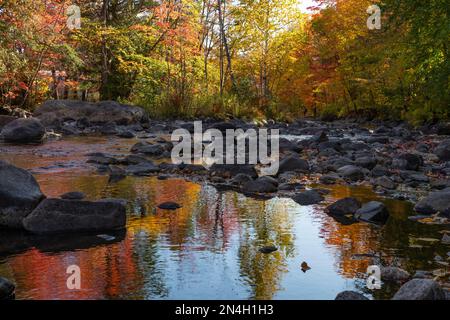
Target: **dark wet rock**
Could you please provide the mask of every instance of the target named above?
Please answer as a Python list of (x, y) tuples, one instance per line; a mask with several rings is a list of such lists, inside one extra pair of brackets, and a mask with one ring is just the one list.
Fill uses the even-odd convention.
[(369, 299), (360, 293), (353, 291), (342, 291), (344, 292), (340, 292), (336, 297), (335, 300), (347, 300), (351, 301), (364, 300), (369, 300)]
[(159, 175), (157, 178), (157, 179), (162, 181), (167, 180), (170, 178), (169, 176), (165, 175)]
[(424, 143), (419, 143), (417, 144), (415, 149), (419, 152), (424, 153), (428, 153), (430, 149), (428, 145)]
[(32, 212), (32, 211), (44, 197), (36, 180), (28, 171), (14, 166), (4, 161), (0, 161), (0, 226), (12, 228), (21, 228), (23, 219)]
[(366, 150), (370, 148), (368, 145), (362, 142), (351, 142), (349, 141), (341, 144), (341, 149), (344, 151), (355, 151)]
[(40, 119), (45, 126), (51, 126), (55, 121), (55, 119), (72, 119), (76, 121), (86, 119), (87, 124), (100, 125), (110, 123), (114, 123), (117, 125), (127, 125), (146, 121), (148, 117), (145, 111), (141, 108), (122, 104), (112, 101), (103, 101), (96, 103), (92, 103), (84, 101), (72, 100), (50, 100), (43, 103), (44, 104), (35, 111), (34, 116)]
[(177, 203), (173, 202), (165, 202), (158, 205), (159, 210), (160, 209), (167, 210), (176, 210), (181, 208), (182, 206)]
[(246, 183), (242, 186), (242, 190), (245, 192), (254, 193), (272, 193), (277, 191), (278, 189), (278, 183), (275, 179), (268, 177), (261, 177), (254, 180), (250, 181)]
[(299, 152), (301, 151), (301, 148), (294, 142), (285, 138), (280, 138), (279, 141), (279, 150), (282, 152), (288, 151)]
[(284, 183), (279, 185), (278, 190), (283, 191), (296, 191), (304, 188), (304, 186), (300, 183)]
[(4, 126), (13, 121), (17, 119), (17, 118), (12, 116), (6, 115), (0, 115), (0, 132)]
[(64, 124), (60, 127), (58, 131), (64, 135), (68, 136), (77, 135), (81, 134), (81, 132), (75, 125), (69, 124)]
[(408, 280), (411, 276), (408, 272), (400, 268), (396, 267), (382, 267), (381, 270), (381, 280), (386, 281), (393, 281), (400, 282)]
[(239, 174), (235, 176), (234, 176), (230, 183), (233, 185), (235, 185), (239, 186), (251, 181), (252, 181), (252, 177), (248, 176), (250, 175), (243, 174)]
[(124, 132), (120, 132), (116, 135), (119, 137), (129, 139), (135, 138), (135, 134), (131, 131), (122, 131)]
[(293, 196), (292, 199), (296, 202), (301, 205), (311, 205), (319, 203), (323, 201), (324, 197), (318, 192), (314, 190), (310, 190), (299, 193)]
[(311, 141), (319, 143), (328, 141), (328, 137), (326, 132), (321, 130), (314, 134), (312, 138), (310, 139)]
[(310, 171), (310, 166), (307, 160), (302, 159), (296, 155), (291, 155), (287, 157), (280, 161), (279, 166), (278, 174), (280, 174), (291, 171), (296, 172), (309, 173)]
[(379, 177), (389, 175), (389, 170), (385, 167), (382, 166), (378, 164), (372, 169), (371, 173), (373, 177)]
[(2, 277), (0, 277), (0, 300), (9, 300), (14, 299), (15, 286), (14, 283), (13, 283), (7, 279)]
[(108, 135), (114, 135), (118, 133), (118, 129), (116, 123), (112, 122), (107, 122), (109, 123), (104, 124), (99, 130), (101, 134)]
[(352, 165), (347, 165), (338, 169), (337, 172), (340, 176), (344, 178), (352, 181), (356, 181), (363, 180), (365, 176), (364, 173), (360, 167)]
[(428, 183), (429, 181), (429, 177), (428, 177), (424, 174), (420, 172), (410, 171), (404, 171), (400, 172), (400, 174), (401, 177), (408, 182), (409, 181), (420, 183)]
[(330, 185), (336, 183), (336, 182), (339, 178), (340, 177), (336, 174), (325, 174), (327, 175), (322, 175), (319, 179), (320, 183), (327, 185)]
[(146, 176), (157, 173), (161, 171), (161, 167), (157, 166), (150, 161), (146, 161), (148, 162), (142, 162), (138, 164), (129, 166), (126, 169), (126, 173), (130, 175), (141, 176)]
[(61, 199), (70, 200), (82, 200), (86, 198), (86, 196), (85, 194), (81, 192), (76, 192), (77, 191), (73, 192), (69, 192), (64, 194), (60, 196)]
[(450, 122), (445, 122), (447, 123), (439, 123), (436, 127), (436, 133), (439, 135), (450, 135)]
[(370, 170), (374, 168), (377, 163), (377, 161), (375, 158), (368, 156), (364, 156), (366, 157), (361, 157), (356, 159), (355, 161), (355, 165), (360, 167), (365, 168)]
[(357, 199), (349, 197), (347, 197), (339, 200), (327, 207), (326, 210), (328, 214), (335, 216), (354, 215), (361, 206), (361, 204)]
[(127, 165), (133, 165), (145, 162), (148, 162), (149, 160), (143, 156), (131, 154), (127, 156), (119, 162), (122, 164)]
[(209, 125), (207, 129), (216, 129), (224, 133), (227, 131), (225, 130), (235, 130), (237, 126), (232, 123), (228, 122), (217, 122), (219, 123), (214, 123), (210, 125)]
[(37, 234), (46, 234), (68, 232), (100, 231), (121, 229), (125, 227), (126, 221), (126, 209), (124, 200), (112, 199), (106, 199), (95, 202), (74, 200), (52, 199), (44, 199), (34, 211), (23, 220), (24, 228), (28, 231)]
[(409, 170), (416, 171), (420, 168), (419, 167), (423, 165), (423, 160), (422, 156), (416, 154), (408, 153), (404, 153), (406, 154), (401, 154), (398, 158), (398, 159), (406, 161), (406, 165), (404, 169)]
[(446, 300), (446, 295), (444, 291), (437, 282), (429, 279), (412, 279), (403, 285), (394, 296), (392, 300)]
[(217, 175), (226, 178), (230, 178), (235, 176), (239, 174), (245, 174), (251, 177), (251, 178), (255, 178), (259, 177), (254, 166), (253, 165), (239, 164), (233, 165), (235, 164), (214, 164), (210, 167), (210, 171), (212, 175)]
[(355, 218), (362, 221), (376, 223), (385, 223), (389, 217), (389, 214), (387, 209), (383, 203), (376, 201), (372, 201), (364, 204), (361, 208), (357, 210), (355, 214)]
[(269, 254), (274, 252), (278, 250), (278, 248), (274, 246), (265, 246), (261, 248), (258, 251), (261, 253), (265, 254)]
[(163, 145), (159, 144), (154, 144), (147, 142), (138, 142), (131, 148), (131, 152), (143, 154), (151, 156), (158, 156), (164, 153), (165, 149)]
[(392, 190), (396, 188), (396, 185), (390, 178), (386, 177), (379, 177), (375, 179), (374, 180), (374, 185), (382, 187), (386, 189)]
[(435, 148), (435, 153), (439, 158), (442, 161), (450, 161), (450, 139), (442, 142)]
[(124, 179), (126, 176), (126, 171), (120, 167), (116, 166), (109, 166), (109, 182), (112, 183), (117, 182)]
[(381, 144), (385, 144), (389, 143), (389, 137), (385, 136), (371, 136), (366, 140), (368, 144), (373, 144), (377, 143)]
[(1, 132), (1, 136), (6, 142), (15, 143), (26, 143), (41, 142), (45, 134), (45, 128), (38, 119), (32, 118), (21, 118), (10, 122), (4, 126)]
[(103, 165), (117, 164), (118, 162), (118, 160), (111, 156), (101, 153), (92, 153), (88, 155), (89, 159), (88, 157), (87, 163), (91, 163)]
[(439, 212), (444, 215), (450, 216), (450, 191), (440, 191), (436, 192), (432, 192), (426, 197), (420, 201), (415, 205), (414, 210), (419, 213), (431, 215)]

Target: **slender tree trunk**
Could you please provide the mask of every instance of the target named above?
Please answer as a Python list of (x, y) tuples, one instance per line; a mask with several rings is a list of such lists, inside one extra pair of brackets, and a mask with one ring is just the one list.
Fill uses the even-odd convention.
[(228, 44), (225, 32), (224, 19), (224, 14), (222, 11), (222, 0), (217, 0), (218, 8), (219, 19), (220, 31), (223, 44), (227, 60), (227, 70), (229, 74), (232, 85), (232, 90), (235, 91), (236, 87), (235, 79), (233, 74), (232, 67), (231, 56)]
[[(102, 99), (110, 99), (109, 88), (108, 89), (109, 73), (110, 73), (109, 66), (109, 56), (107, 46), (107, 42), (105, 37), (103, 34), (102, 38), (101, 49), (102, 58), (101, 81), (101, 88), (100, 92), (101, 92)], [(104, 0), (101, 12), (101, 19), (105, 29), (107, 25), (108, 16), (108, 12), (109, 0)]]

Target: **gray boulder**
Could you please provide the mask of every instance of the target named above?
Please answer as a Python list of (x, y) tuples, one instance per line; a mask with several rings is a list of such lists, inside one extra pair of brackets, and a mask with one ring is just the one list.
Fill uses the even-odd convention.
[(1, 135), (6, 142), (15, 143), (34, 143), (42, 141), (45, 134), (45, 128), (38, 119), (30, 118), (21, 118), (10, 122), (4, 126), (1, 132)]
[(165, 149), (163, 145), (159, 144), (154, 144), (146, 142), (138, 142), (131, 148), (131, 152), (143, 154), (151, 156), (158, 156), (164, 153)]
[(317, 204), (323, 201), (325, 199), (324, 198), (321, 194), (314, 190), (310, 190), (297, 194), (291, 198), (299, 204), (304, 206), (309, 205)]
[(35, 111), (34, 116), (40, 119), (45, 126), (52, 126), (59, 122), (68, 119), (76, 121), (82, 120), (94, 125), (100, 125), (110, 123), (114, 123), (118, 125), (128, 125), (145, 121), (149, 118), (146, 113), (142, 108), (138, 107), (121, 104), (113, 101), (103, 101), (96, 103), (92, 103), (84, 101), (72, 100), (50, 100), (45, 102)]
[(128, 166), (126, 169), (126, 173), (130, 175), (141, 176), (147, 176), (161, 171), (161, 168), (153, 164), (152, 162), (148, 161), (149, 162), (144, 162), (134, 165)]
[(342, 291), (344, 292), (340, 292), (336, 297), (335, 300), (351, 300), (349, 301), (358, 300), (369, 300), (369, 299), (360, 293), (353, 291)]
[(435, 148), (435, 153), (439, 158), (440, 160), (445, 161), (450, 161), (450, 140), (446, 140), (442, 142)]
[(125, 227), (126, 221), (126, 212), (125, 201), (114, 199), (107, 199), (94, 202), (74, 200), (54, 199), (44, 199), (34, 211), (23, 220), (24, 228), (28, 231), (37, 234), (47, 234), (67, 232), (104, 231), (121, 229)]
[(15, 286), (12, 282), (5, 278), (1, 277), (0, 278), (0, 300), (9, 300), (14, 298)]
[(344, 178), (352, 181), (356, 181), (363, 180), (365, 176), (364, 173), (360, 167), (352, 165), (347, 165), (338, 169), (337, 172), (340, 176)]
[(272, 193), (277, 191), (278, 189), (278, 183), (275, 179), (268, 177), (260, 177), (260, 178), (248, 182), (243, 185), (242, 189), (244, 192), (255, 193)]
[(415, 205), (414, 210), (419, 213), (429, 215), (434, 214), (439, 212), (440, 213), (447, 216), (450, 216), (450, 191), (440, 191), (436, 192), (432, 192), (426, 197), (420, 201)]
[(355, 218), (362, 221), (376, 223), (385, 223), (389, 217), (389, 214), (387, 209), (383, 203), (376, 201), (372, 201), (364, 204), (361, 208), (357, 210), (355, 214)]
[(400, 268), (396, 267), (382, 267), (381, 270), (381, 279), (384, 281), (396, 281), (400, 282), (401, 281), (405, 281), (411, 278), (411, 275), (406, 271)]
[(304, 173), (309, 173), (310, 171), (310, 166), (307, 160), (302, 159), (296, 155), (291, 155), (287, 157), (280, 161), (278, 174), (283, 174), (281, 173), (292, 171), (296, 171)]
[(412, 279), (403, 285), (395, 295), (394, 294), (393, 300), (446, 300), (446, 295), (444, 291), (437, 282), (429, 279)]
[(18, 168), (3, 161), (0, 161), (0, 227), (18, 228), (22, 228), (22, 220), (33, 211), (33, 210), (44, 197), (36, 180), (28, 171)]
[(339, 200), (332, 204), (326, 208), (327, 213), (334, 216), (343, 216), (349, 214), (355, 214), (360, 207), (361, 207), (361, 203), (356, 199), (354, 198), (348, 197)]

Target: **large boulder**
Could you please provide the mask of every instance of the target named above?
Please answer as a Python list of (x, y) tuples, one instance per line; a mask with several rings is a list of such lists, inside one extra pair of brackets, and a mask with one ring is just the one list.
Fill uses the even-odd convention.
[(417, 171), (419, 168), (419, 167), (423, 165), (423, 159), (420, 155), (409, 153), (404, 153), (406, 154), (402, 154), (397, 158), (400, 160), (406, 161), (405, 162), (406, 164), (404, 169), (409, 170)]
[(251, 177), (252, 178), (257, 178), (258, 176), (257, 172), (254, 166), (253, 165), (241, 164), (213, 164), (210, 168), (210, 172), (214, 175), (226, 178), (230, 178), (235, 176), (239, 174), (245, 174)]
[(285, 172), (296, 171), (304, 173), (309, 173), (310, 171), (310, 167), (309, 162), (305, 160), (296, 155), (291, 155), (287, 157), (280, 161), (279, 166), (278, 174), (281, 174)]
[(6, 115), (0, 115), (0, 131), (2, 130), (4, 126), (13, 121), (17, 119), (17, 118), (12, 116)]
[(278, 189), (278, 183), (275, 179), (268, 177), (261, 177), (255, 180), (249, 181), (243, 185), (242, 189), (244, 192), (255, 193), (272, 193), (277, 191)]
[(352, 181), (356, 181), (363, 180), (365, 176), (364, 173), (360, 167), (352, 165), (347, 165), (338, 169), (337, 172), (342, 178), (347, 179)]
[(396, 267), (382, 267), (381, 270), (381, 279), (384, 281), (391, 281), (400, 282), (405, 281), (411, 278), (411, 275), (406, 271), (400, 268)]
[(357, 210), (354, 217), (362, 221), (374, 223), (385, 223), (389, 217), (389, 214), (387, 209), (383, 203), (376, 201), (372, 201), (364, 204), (361, 208)]
[(324, 197), (318, 192), (314, 190), (310, 190), (299, 193), (292, 197), (293, 200), (299, 204), (305, 206), (310, 205), (317, 204), (323, 201)]
[(6, 142), (15, 143), (33, 143), (42, 141), (45, 134), (45, 128), (38, 119), (30, 118), (21, 118), (10, 122), (4, 126), (1, 132), (1, 136)]
[(44, 197), (37, 182), (31, 174), (27, 171), (9, 164), (3, 161), (0, 161), (0, 227), (17, 228), (22, 228), (22, 220), (33, 211), (33, 210)]
[(34, 116), (40, 119), (45, 126), (53, 126), (63, 121), (69, 120), (78, 121), (82, 120), (94, 125), (103, 125), (109, 123), (114, 123), (118, 125), (126, 125), (143, 122), (148, 119), (146, 113), (142, 108), (138, 107), (121, 104), (113, 101), (103, 101), (96, 103), (92, 103), (84, 101), (72, 100), (50, 100), (45, 102), (35, 111)]
[(0, 278), (0, 300), (9, 300), (14, 298), (15, 286), (12, 282), (5, 278), (1, 277)]
[(412, 279), (402, 286), (396, 294), (394, 295), (393, 300), (446, 300), (446, 295), (444, 291), (437, 282), (429, 279)]
[(442, 142), (435, 148), (435, 153), (439, 158), (440, 160), (445, 161), (450, 161), (450, 140), (446, 140)]
[(440, 213), (447, 216), (450, 216), (450, 191), (444, 191), (432, 192), (426, 197), (417, 203), (414, 208), (415, 211), (422, 214), (427, 214), (431, 215), (439, 212)]
[(350, 214), (350, 215), (354, 215), (361, 206), (361, 204), (357, 199), (349, 197), (347, 197), (339, 200), (329, 206), (328, 206), (326, 210), (328, 214), (335, 216), (344, 216)]
[(340, 292), (336, 297), (335, 300), (348, 300), (352, 301), (361, 300), (369, 300), (369, 299), (360, 293), (353, 291), (342, 291), (344, 292)]
[(96, 202), (72, 200), (54, 199), (44, 199), (34, 211), (23, 220), (24, 228), (28, 231), (37, 234), (47, 234), (67, 232), (104, 231), (121, 229), (125, 227), (126, 221), (126, 208), (123, 200), (111, 199), (100, 200)]

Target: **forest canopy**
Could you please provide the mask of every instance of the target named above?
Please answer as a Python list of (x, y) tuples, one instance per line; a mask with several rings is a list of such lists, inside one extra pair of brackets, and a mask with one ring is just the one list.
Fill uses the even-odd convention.
[[(450, 117), (449, 88), (450, 63), (448, 58), (450, 30), (448, 0), (314, 0), (308, 11), (302, 10), (301, 0), (104, 0), (97, 1), (32, 0), (0, 0), (0, 106), (12, 106), (32, 110), (46, 99), (75, 97), (85, 99), (115, 100), (144, 107), (155, 117), (237, 117), (288, 120), (304, 116), (314, 116), (329, 119), (345, 116), (400, 119), (416, 122), (439, 120)], [(375, 3), (381, 10), (381, 28), (370, 30), (366, 24), (370, 14), (366, 9)], [(80, 28), (69, 28), (69, 9), (74, 4), (80, 9)], [(62, 78), (65, 82), (62, 95), (57, 90)]]

